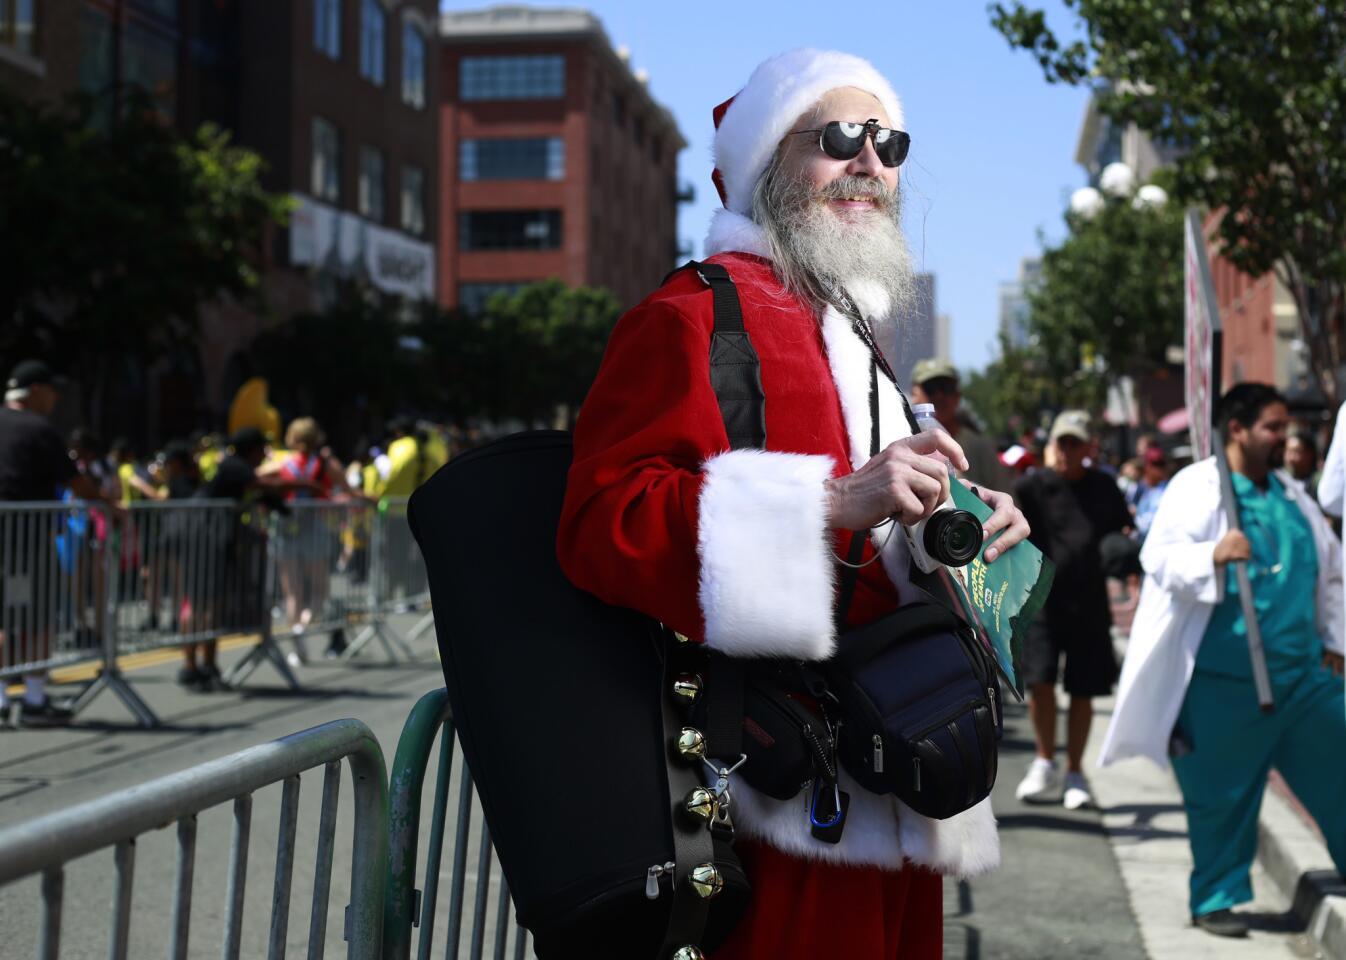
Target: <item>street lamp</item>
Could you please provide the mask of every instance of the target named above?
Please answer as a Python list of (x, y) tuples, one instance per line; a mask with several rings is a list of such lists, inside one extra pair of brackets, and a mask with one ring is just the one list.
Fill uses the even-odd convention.
[(1086, 219), (1091, 219), (1103, 210), (1105, 206), (1105, 201), (1100, 191), (1090, 185), (1074, 191), (1070, 198), (1069, 205), (1071, 213)]
[(1135, 192), (1136, 175), (1130, 166), (1123, 162), (1118, 161), (1107, 165), (1102, 171), (1099, 178), (1099, 185), (1102, 191), (1115, 198), (1123, 198), (1131, 196)]

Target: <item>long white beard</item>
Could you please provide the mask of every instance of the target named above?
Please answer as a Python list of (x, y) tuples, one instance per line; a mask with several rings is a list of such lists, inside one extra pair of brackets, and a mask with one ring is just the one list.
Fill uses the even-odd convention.
[[(864, 315), (877, 326), (894, 326), (899, 318), (908, 314), (918, 294), (909, 250), (900, 227), (900, 198), (871, 178), (845, 177), (816, 193), (805, 184), (783, 178), (774, 162), (763, 178), (754, 199), (754, 218), (764, 228), (776, 272), (786, 287), (820, 309), (828, 302), (831, 285), (839, 285), (849, 294)], [(874, 196), (875, 210), (850, 221), (837, 216), (825, 202), (829, 196)]]

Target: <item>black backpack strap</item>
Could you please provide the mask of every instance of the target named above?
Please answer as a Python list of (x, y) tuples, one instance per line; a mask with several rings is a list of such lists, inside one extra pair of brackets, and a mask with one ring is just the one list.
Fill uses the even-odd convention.
[(709, 373), (731, 449), (764, 449), (766, 444), (765, 407), (759, 360), (745, 326), (740, 302), (734, 282), (726, 268), (719, 264), (690, 261), (680, 269), (692, 269), (711, 290), (713, 298), (714, 326), (710, 344)]

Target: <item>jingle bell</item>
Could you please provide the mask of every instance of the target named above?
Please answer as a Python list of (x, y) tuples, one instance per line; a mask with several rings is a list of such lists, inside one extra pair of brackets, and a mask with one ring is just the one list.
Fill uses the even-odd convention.
[(689, 727), (683, 727), (676, 742), (677, 752), (684, 760), (693, 761), (703, 759), (706, 755), (706, 741), (704, 736), (699, 730)]
[(684, 801), (684, 809), (694, 821), (701, 823), (708, 823), (716, 814), (717, 800), (716, 795), (711, 791), (703, 787), (697, 787), (688, 793)]
[(697, 895), (703, 899), (710, 899), (716, 896), (724, 889), (724, 879), (713, 863), (702, 863), (693, 868), (689, 875), (689, 881)]
[(687, 706), (694, 704), (702, 692), (702, 681), (700, 677), (694, 674), (682, 674), (675, 679), (672, 689), (673, 695)]
[(677, 949), (672, 956), (672, 960), (705, 960), (705, 955), (696, 946), (690, 945), (686, 945)]

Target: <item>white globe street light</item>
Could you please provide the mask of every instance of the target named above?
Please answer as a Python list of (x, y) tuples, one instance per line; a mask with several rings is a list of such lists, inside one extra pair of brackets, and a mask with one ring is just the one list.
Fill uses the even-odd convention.
[(1087, 186), (1074, 191), (1070, 196), (1069, 206), (1072, 213), (1085, 219), (1091, 219), (1102, 211), (1105, 206), (1105, 201), (1101, 193), (1093, 187)]
[(1100, 175), (1099, 182), (1100, 188), (1106, 193), (1113, 197), (1122, 198), (1131, 196), (1134, 191), (1136, 178), (1134, 171), (1126, 164), (1119, 161), (1110, 164), (1103, 169)]
[(1168, 195), (1162, 187), (1154, 184), (1145, 184), (1140, 187), (1133, 201), (1133, 206), (1137, 209), (1160, 209), (1168, 202)]

